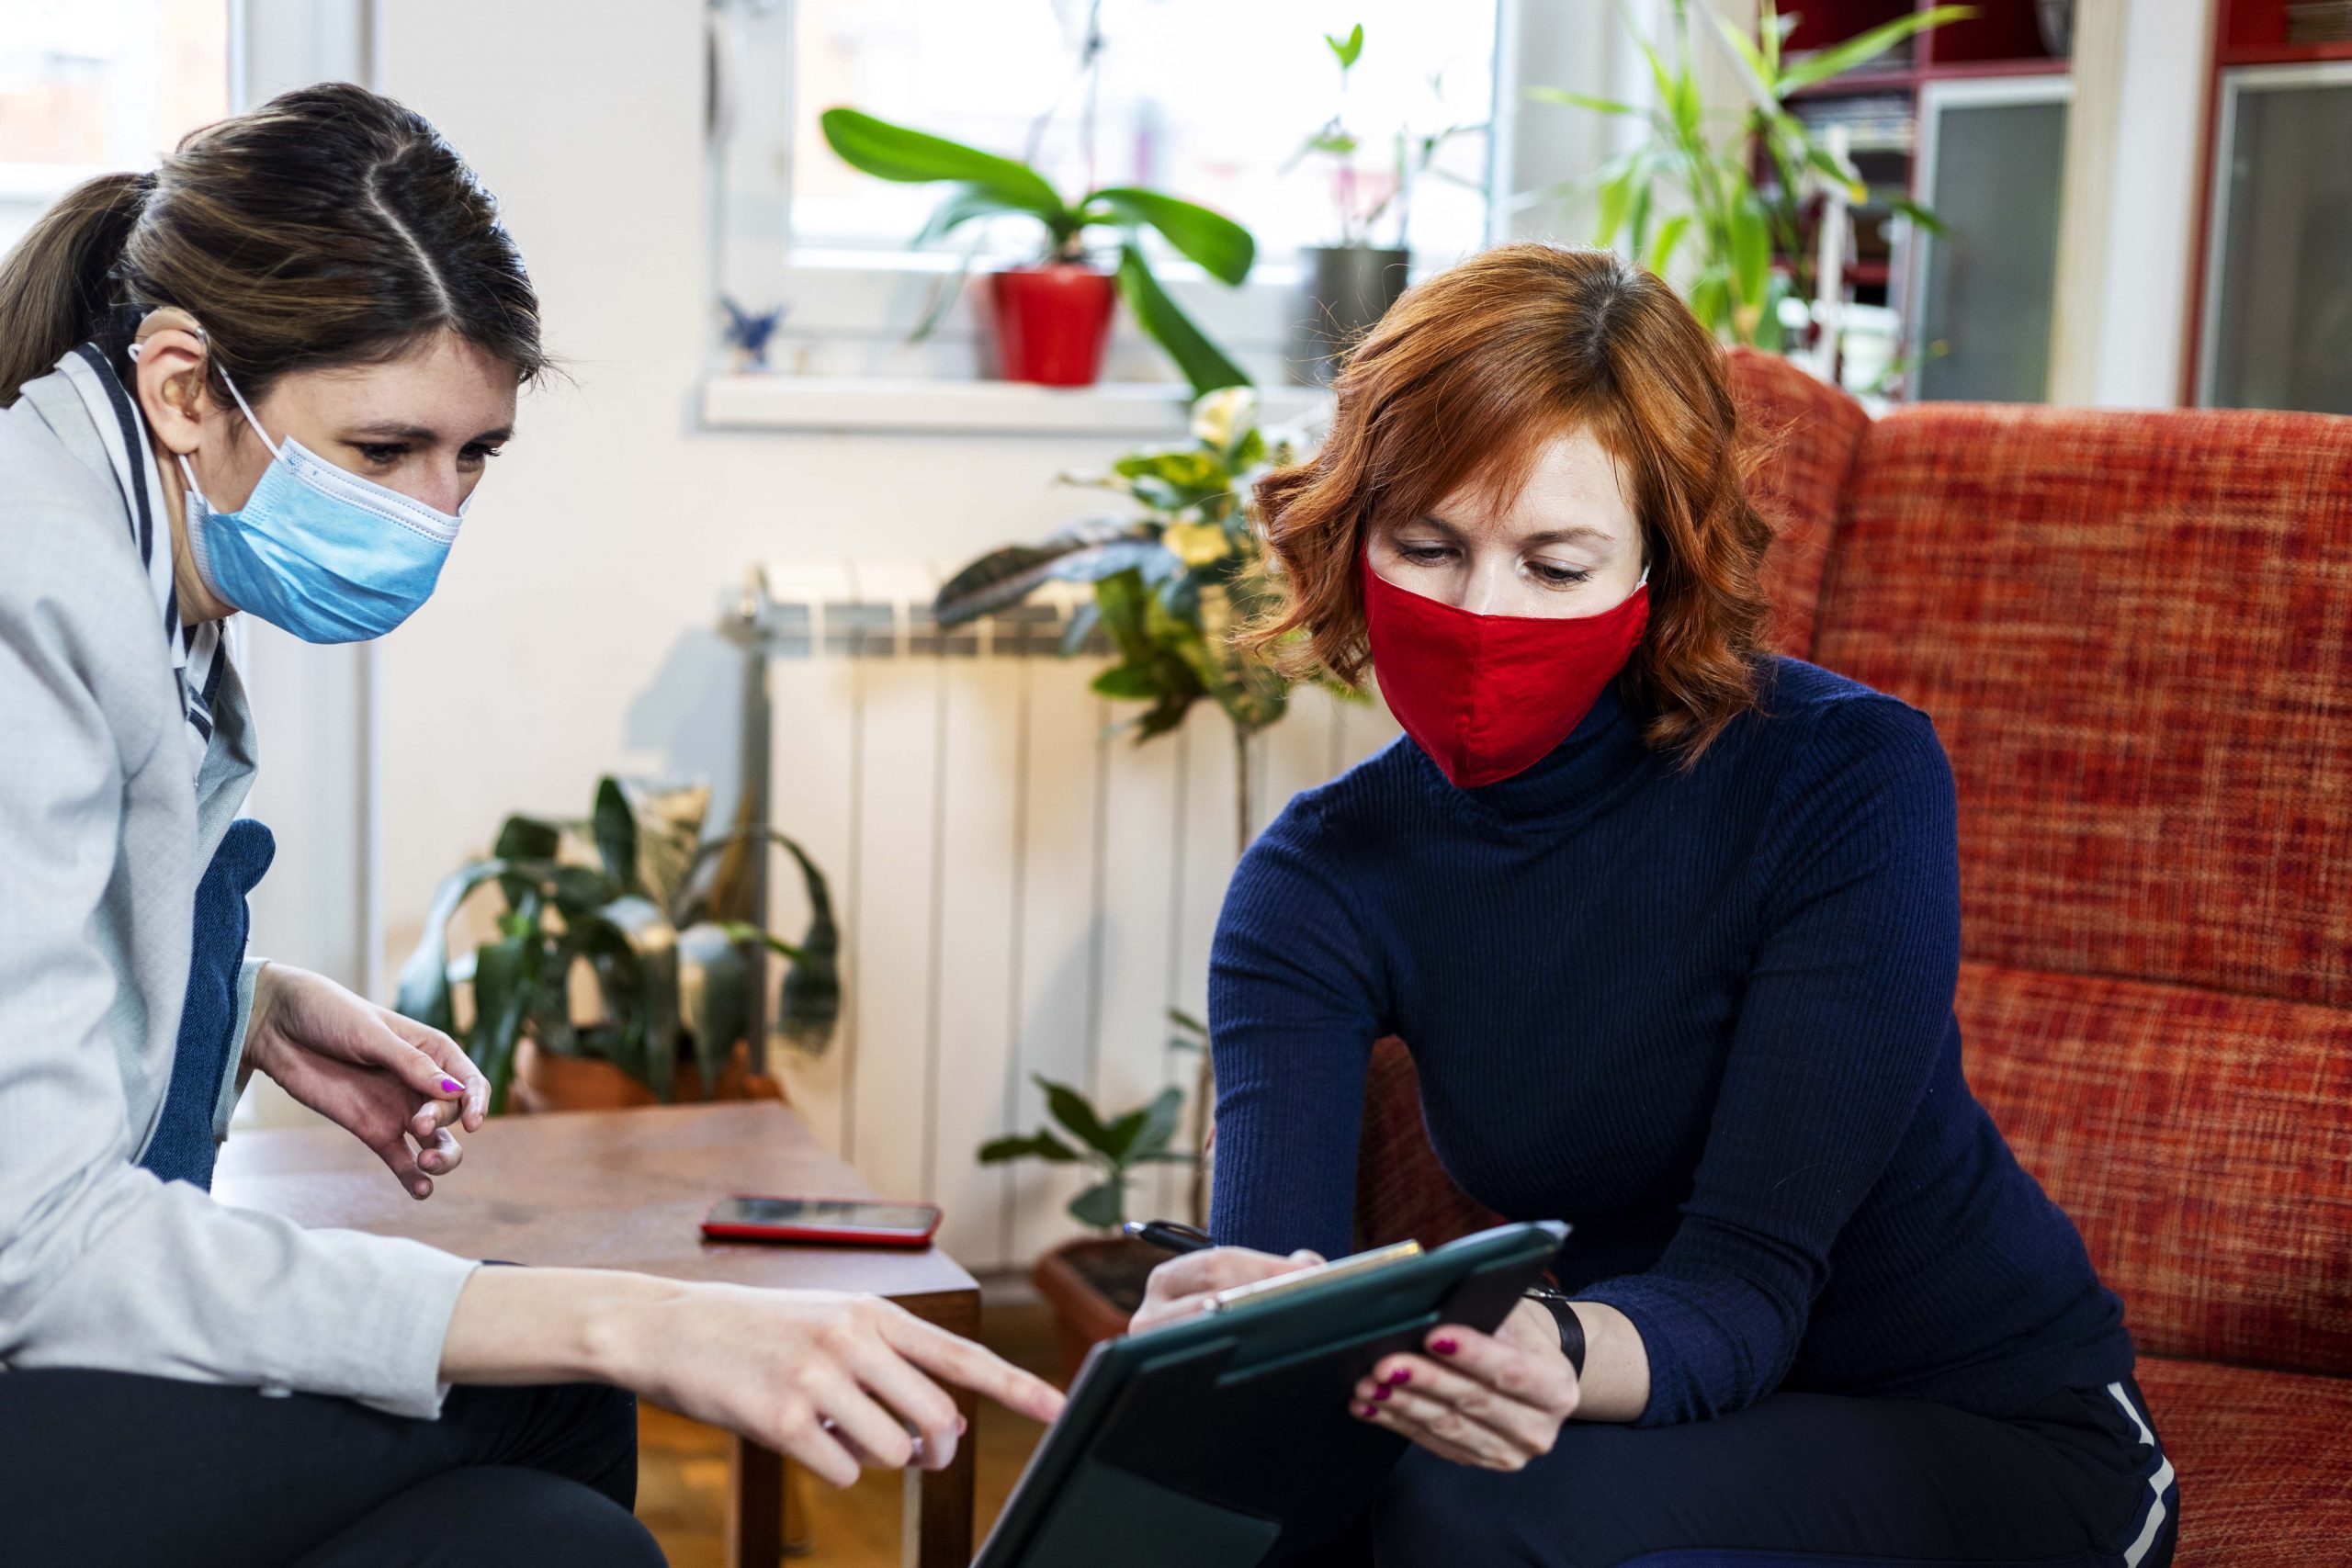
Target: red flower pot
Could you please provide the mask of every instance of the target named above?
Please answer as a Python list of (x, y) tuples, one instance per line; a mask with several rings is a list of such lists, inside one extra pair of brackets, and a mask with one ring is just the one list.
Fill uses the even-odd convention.
[(999, 272), (989, 277), (1001, 370), (1003, 378), (1056, 386), (1086, 386), (1097, 380), (1116, 298), (1114, 276), (1081, 265), (1052, 264), (1036, 267)]

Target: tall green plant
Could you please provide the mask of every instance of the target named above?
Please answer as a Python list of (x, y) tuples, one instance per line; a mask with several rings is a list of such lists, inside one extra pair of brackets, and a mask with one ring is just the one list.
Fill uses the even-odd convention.
[(907, 183), (947, 183), (953, 187), (914, 241), (918, 245), (942, 239), (973, 220), (1008, 214), (1035, 218), (1046, 231), (1042, 258), (1079, 264), (1089, 259), (1088, 235), (1106, 232), (1115, 245), (1117, 289), (1141, 329), (1165, 351), (1197, 394), (1249, 383), (1249, 377), (1179, 306), (1155, 275), (1139, 236), (1148, 228), (1220, 282), (1238, 286), (1254, 262), (1254, 238), (1245, 227), (1208, 209), (1146, 187), (1096, 187), (1070, 203), (1031, 165), (844, 107), (834, 107), (820, 116), (820, 128), (830, 146), (845, 163), (875, 177)]
[[(472, 1016), (461, 1033), (469, 1054), (492, 1084), (492, 1109), (503, 1109), (518, 1042), (526, 1032), (545, 1050), (605, 1059), (668, 1101), (673, 1096), (679, 1053), (692, 1052), (706, 1095), (714, 1091), (728, 1055), (746, 1032), (752, 976), (749, 944), (762, 942), (791, 961), (778, 996), (777, 1025), (789, 1043), (816, 1052), (829, 1043), (840, 1010), (839, 938), (825, 877), (798, 844), (783, 835), (743, 828), (707, 842), (701, 838), (709, 789), (607, 776), (599, 783), (591, 817), (575, 822), (511, 815), (489, 855), (460, 867), (437, 888), (421, 938), (399, 976), (398, 1010), (457, 1034), (454, 980), (447, 928), (461, 904), (479, 888), (494, 882), (504, 903), (496, 937), (470, 953)], [(796, 859), (811, 909), (801, 942), (791, 944), (746, 922), (723, 882), (721, 865), (743, 842), (772, 840)], [(594, 1021), (575, 1022), (571, 992), (574, 973), (592, 975), (601, 1008)]]
[[(1644, 121), (1650, 131), (1644, 142), (1609, 160), (1590, 179), (1562, 189), (1598, 187), (1599, 209), (1594, 242), (1608, 247), (1623, 236), (1634, 259), (1664, 276), (1689, 253), (1688, 304), (1702, 323), (1723, 340), (1774, 350), (1781, 346), (1780, 300), (1813, 295), (1812, 257), (1801, 232), (1807, 174), (1837, 182), (1859, 204), (1870, 195), (1852, 162), (1835, 153), (1786, 104), (1792, 94), (1862, 66), (1917, 34), (1975, 14), (1973, 7), (1950, 4), (1898, 18), (1822, 50), (1789, 57), (1783, 48), (1797, 17), (1763, 0), (1756, 37), (1712, 13), (1710, 34), (1725, 51), (1747, 92), (1748, 106), (1731, 117), (1705, 110), (1697, 73), (1698, 34), (1686, 0), (1674, 0), (1671, 63), (1634, 28), (1650, 70), (1656, 102), (1645, 107), (1553, 87), (1526, 88), (1529, 98)], [(1932, 213), (1897, 196), (1889, 205), (1923, 227), (1936, 227)], [(1750, 148), (1759, 149), (1774, 177), (1761, 186), (1751, 175)], [(1772, 265), (1775, 247), (1790, 257), (1789, 274)]]

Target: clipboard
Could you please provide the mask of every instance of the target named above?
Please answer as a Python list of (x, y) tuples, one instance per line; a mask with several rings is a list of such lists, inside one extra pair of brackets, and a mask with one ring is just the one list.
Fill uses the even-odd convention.
[(1569, 1228), (1555, 1221), (1498, 1226), (1425, 1253), (1409, 1242), (1224, 1292), (1206, 1313), (1094, 1346), (1071, 1388), (1065, 1410), (1039, 1444), (973, 1564), (988, 1568), (1266, 1568), (1342, 1537), (1363, 1513), (1408, 1440), (1349, 1414), (1351, 1386), (1385, 1355), (1419, 1348), (1423, 1336), (1442, 1321), (1491, 1333), (1555, 1258)]

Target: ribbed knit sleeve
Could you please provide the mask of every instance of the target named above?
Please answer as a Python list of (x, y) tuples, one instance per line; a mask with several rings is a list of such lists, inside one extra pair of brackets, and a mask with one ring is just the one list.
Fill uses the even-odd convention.
[(1378, 968), (1334, 877), (1343, 867), (1320, 835), (1321, 815), (1309, 797), (1301, 797), (1248, 850), (1230, 882), (1212, 950), (1209, 1021), (1217, 1094), (1211, 1229), (1218, 1242), (1281, 1253), (1308, 1247), (1331, 1258), (1351, 1251), (1353, 1186), (1369, 1046), (1379, 1032)]
[(1866, 694), (1825, 705), (1778, 787), (1761, 872), (1760, 934), (1702, 1156), (1675, 1234), (1653, 1269), (1589, 1287), (1579, 1296), (1619, 1308), (1640, 1332), (1649, 1359), (1650, 1398), (1638, 1424), (1649, 1427), (1706, 1418), (1746, 1407), (1778, 1387), (1792, 1364), (1840, 1231), (1881, 1176), (1918, 1105), (1949, 1030), (1959, 955), (1956, 807), (1949, 765), (1927, 717), (1891, 699)]

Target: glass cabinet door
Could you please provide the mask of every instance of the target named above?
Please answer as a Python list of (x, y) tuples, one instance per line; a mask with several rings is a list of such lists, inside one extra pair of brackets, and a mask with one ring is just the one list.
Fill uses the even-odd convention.
[(1911, 246), (1913, 389), (1917, 399), (2039, 402), (2047, 395), (2069, 81), (2060, 75), (1928, 83), (1921, 90), (1918, 197), (1944, 224), (1940, 234), (1915, 228)]
[(2199, 404), (2352, 413), (2352, 62), (2319, 65), (2251, 68), (2224, 73), (2218, 123), (2199, 378)]

